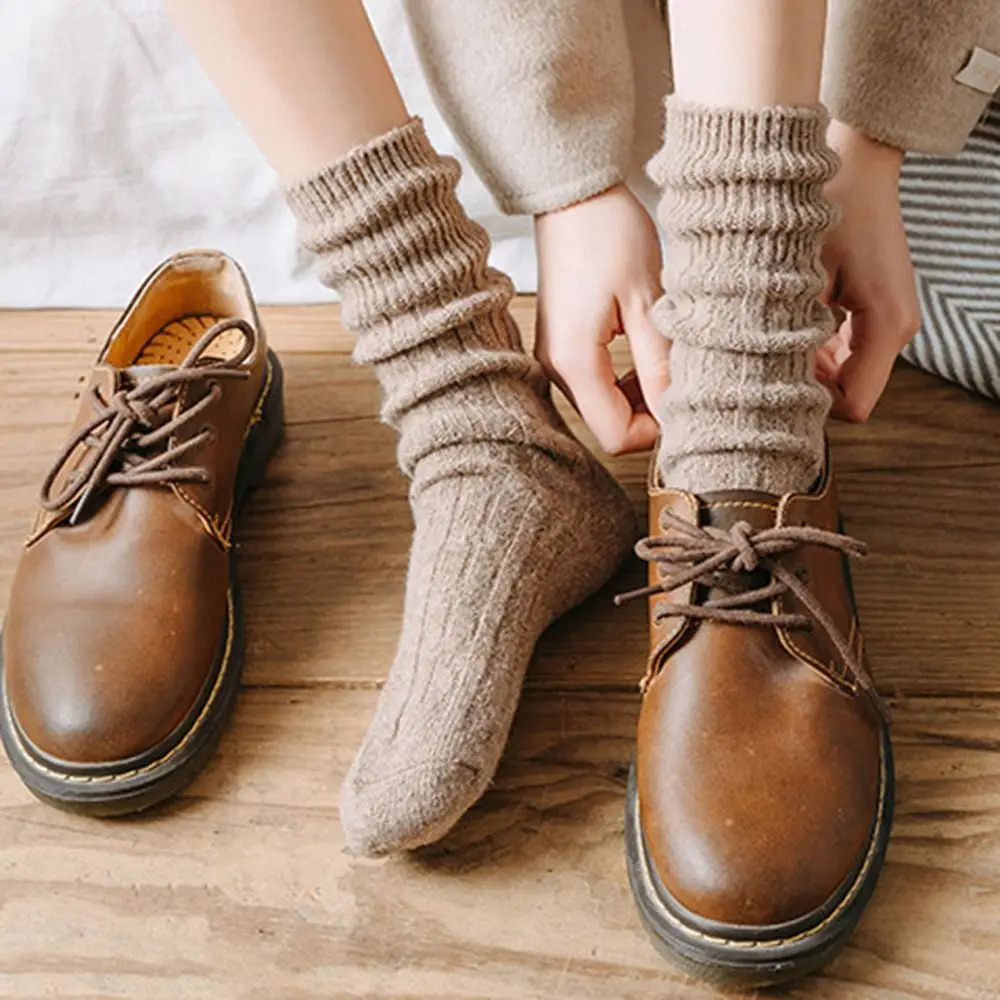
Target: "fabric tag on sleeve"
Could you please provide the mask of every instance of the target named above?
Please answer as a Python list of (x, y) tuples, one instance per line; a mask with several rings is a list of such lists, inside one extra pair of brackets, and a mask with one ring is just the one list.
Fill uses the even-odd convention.
[(992, 95), (1000, 86), (1000, 56), (981, 48), (975, 47), (965, 65), (954, 78), (955, 82), (965, 85), (984, 94)]

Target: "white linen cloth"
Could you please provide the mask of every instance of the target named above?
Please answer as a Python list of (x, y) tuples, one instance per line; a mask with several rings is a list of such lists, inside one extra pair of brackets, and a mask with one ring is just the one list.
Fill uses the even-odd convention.
[[(245, 266), (261, 303), (327, 302), (332, 296), (309, 274), (309, 262), (297, 255), (293, 221), (283, 204), (277, 179), (195, 61), (156, 0), (8, 0), (0, 18), (0, 307), (123, 306), (147, 271), (168, 254), (187, 247), (215, 247), (231, 253)], [(464, 159), (436, 110), (424, 84), (400, 6), (395, 0), (368, 0), (369, 12), (412, 112), (422, 115), (437, 149)], [(501, 217), (482, 184), (467, 166), (460, 195), (468, 211), (488, 229), (494, 241), (493, 263), (510, 274), (521, 290), (534, 290), (535, 268), (530, 220)]]

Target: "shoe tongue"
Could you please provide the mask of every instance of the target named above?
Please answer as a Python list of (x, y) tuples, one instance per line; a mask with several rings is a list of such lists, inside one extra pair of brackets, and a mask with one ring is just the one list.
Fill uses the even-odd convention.
[(731, 490), (706, 493), (699, 495), (702, 525), (708, 525), (727, 531), (740, 521), (747, 522), (752, 528), (758, 530), (774, 526), (780, 500), (777, 496), (761, 491), (742, 491)]
[(175, 366), (159, 365), (135, 365), (121, 368), (101, 362), (92, 369), (88, 383), (106, 400), (118, 391), (129, 390), (156, 376), (176, 370)]
[(177, 366), (169, 365), (134, 365), (120, 369), (120, 388), (131, 388), (160, 375), (175, 371)]

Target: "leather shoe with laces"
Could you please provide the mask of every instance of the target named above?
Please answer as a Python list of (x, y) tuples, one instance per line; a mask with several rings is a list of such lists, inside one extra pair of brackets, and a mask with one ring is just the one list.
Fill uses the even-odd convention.
[(654, 476), (650, 486), (651, 536), (638, 544), (637, 553), (650, 564), (649, 587), (622, 598), (648, 596), (651, 641), (626, 818), (626, 851), (631, 888), (655, 944), (688, 971), (717, 984), (748, 988), (788, 981), (813, 970), (833, 956), (855, 926), (876, 884), (887, 845), (893, 808), (893, 768), (886, 711), (869, 676), (850, 583), (847, 557), (863, 554), (864, 546), (840, 532), (837, 500), (828, 464), (813, 492), (777, 497), (752, 491), (695, 495), (663, 487)]
[(14, 767), (34, 794), (61, 807), (96, 814), (125, 813), (148, 807), (176, 791), (199, 771), (213, 750), (238, 689), (243, 653), (240, 596), (233, 569), (232, 520), (248, 489), (260, 479), (282, 433), (281, 369), (266, 342), (246, 280), (235, 262), (217, 252), (199, 251), (173, 256), (150, 276), (113, 330), (81, 391), (81, 406), (67, 442), (43, 483), (38, 511), (17, 567), (3, 633), (3, 679), (0, 733)]

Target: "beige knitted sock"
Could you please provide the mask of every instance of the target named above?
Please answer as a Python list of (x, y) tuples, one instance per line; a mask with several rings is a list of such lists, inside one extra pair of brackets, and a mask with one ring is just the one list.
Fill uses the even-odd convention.
[(832, 333), (831, 312), (817, 301), (826, 277), (818, 259), (823, 237), (836, 218), (822, 190), (839, 163), (825, 140), (828, 116), (822, 107), (774, 108), (751, 111), (699, 107), (669, 98), (664, 147), (649, 165), (650, 176), (664, 187), (658, 215), (668, 237), (663, 296), (652, 313), (658, 327), (671, 341), (671, 385), (664, 398), (660, 470), (665, 483), (696, 492), (729, 489), (756, 489), (778, 494), (810, 487), (824, 458), (824, 429), (830, 396), (814, 377), (815, 351)]
[(538, 366), (525, 354), (508, 308), (513, 289), (507, 278), (486, 266), (489, 237), (462, 210), (454, 194), (460, 171), (456, 161), (435, 154), (418, 119), (352, 152), (288, 192), (306, 246), (319, 255), (325, 281), (341, 292), (343, 321), (357, 333), (356, 361), (372, 364), (384, 392), (383, 418), (398, 430), (400, 466), (412, 479), (411, 500), (415, 525), (399, 646), (369, 730), (341, 793), (341, 817), (350, 850), (373, 855), (424, 845), (442, 836), (486, 789), (499, 762), (534, 645), (547, 625), (604, 583), (626, 555), (634, 536), (634, 517), (626, 497), (601, 465), (571, 436), (554, 411)]

